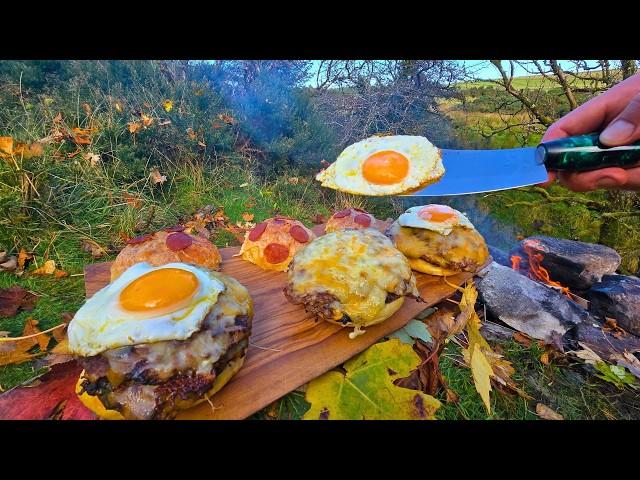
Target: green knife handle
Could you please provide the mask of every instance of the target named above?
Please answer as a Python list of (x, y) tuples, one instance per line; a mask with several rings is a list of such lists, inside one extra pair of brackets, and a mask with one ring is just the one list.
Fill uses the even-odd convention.
[(541, 143), (538, 147), (536, 154), (539, 162), (543, 163), (548, 170), (582, 171), (599, 169), (607, 167), (616, 167), (629, 168), (640, 164), (640, 140), (628, 146), (607, 147), (599, 142), (599, 133), (562, 138)]

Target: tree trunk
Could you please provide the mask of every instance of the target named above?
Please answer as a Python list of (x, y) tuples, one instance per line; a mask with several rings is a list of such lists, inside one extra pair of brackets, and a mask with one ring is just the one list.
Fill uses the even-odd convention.
[(621, 64), (622, 73), (623, 79), (625, 79), (633, 75), (637, 72), (637, 68), (636, 61), (634, 60), (620, 60)]

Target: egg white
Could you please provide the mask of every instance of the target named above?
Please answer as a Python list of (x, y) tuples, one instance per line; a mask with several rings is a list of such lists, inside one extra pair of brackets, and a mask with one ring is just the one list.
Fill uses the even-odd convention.
[(428, 205), (423, 205), (421, 206), (415, 206), (408, 209), (398, 218), (397, 222), (400, 226), (407, 227), (422, 228), (438, 232), (443, 235), (447, 235), (450, 234), (454, 226), (461, 226), (470, 229), (475, 230), (474, 225), (470, 222), (466, 216), (457, 210), (447, 206), (437, 205), (438, 206), (449, 209), (457, 215), (457, 219), (452, 221), (438, 222), (429, 221), (419, 216), (418, 212)]
[[(354, 194), (368, 195), (375, 196), (397, 194), (416, 189), (431, 181), (435, 181), (444, 174), (444, 167), (441, 158), (440, 150), (425, 138), (420, 136), (396, 135), (398, 136), (374, 136), (348, 146), (328, 168), (318, 174), (316, 178), (323, 186)], [(381, 185), (371, 183), (365, 179), (362, 173), (362, 167), (366, 159), (376, 152), (389, 150), (395, 151), (405, 156), (409, 161), (409, 170), (407, 175), (401, 182), (390, 185)]]
[[(154, 267), (146, 263), (138, 263), (130, 267), (111, 283), (94, 294), (78, 311), (69, 325), (68, 330), (69, 348), (73, 353), (85, 356), (91, 356), (116, 347), (169, 340), (184, 340), (200, 329), (203, 322), (211, 308), (216, 303), (219, 294), (225, 290), (224, 284), (198, 267), (182, 263), (172, 263)], [(119, 298), (123, 289), (132, 282), (146, 273), (167, 268), (186, 270), (194, 274), (198, 282), (198, 287), (188, 306), (170, 313), (155, 316), (153, 312), (133, 312), (122, 309)]]

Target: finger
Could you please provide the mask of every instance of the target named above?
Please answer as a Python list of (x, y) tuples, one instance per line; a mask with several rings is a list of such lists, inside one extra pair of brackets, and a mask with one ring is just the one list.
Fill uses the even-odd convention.
[(576, 172), (562, 171), (558, 172), (558, 178), (561, 184), (574, 191), (580, 192), (597, 190), (598, 189), (617, 189), (632, 190), (640, 188), (640, 167), (629, 169), (625, 169), (612, 167), (586, 172)]
[(600, 135), (600, 141), (606, 145), (610, 146), (625, 145), (640, 139), (640, 92), (630, 102), (625, 108), (605, 129)]

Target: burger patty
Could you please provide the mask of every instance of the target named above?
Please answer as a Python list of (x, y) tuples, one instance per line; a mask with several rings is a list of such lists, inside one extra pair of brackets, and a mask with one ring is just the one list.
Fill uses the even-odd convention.
[(251, 327), (251, 318), (246, 315), (238, 315), (228, 319), (216, 307), (203, 323), (203, 328), (185, 340), (164, 341), (116, 348), (91, 357), (84, 357), (78, 360), (85, 370), (82, 389), (89, 394), (98, 396), (106, 408), (120, 411), (126, 419), (162, 419), (173, 418), (179, 410), (187, 408), (198, 401), (212, 388), (216, 378), (231, 361), (239, 359), (246, 354)]
[[(299, 295), (294, 292), (291, 283), (284, 288), (284, 295), (294, 304), (303, 304), (306, 312), (311, 314), (318, 320), (324, 320), (335, 321), (334, 310), (339, 308), (340, 303), (337, 297), (328, 292), (316, 292)], [(385, 304), (391, 303), (404, 295), (402, 295), (391, 292), (387, 292)], [(351, 322), (351, 318), (347, 314), (343, 314), (342, 318), (338, 321), (346, 325)], [(410, 290), (410, 285), (409, 281), (404, 281), (401, 292)], [(415, 297), (411, 293), (404, 296)]]

